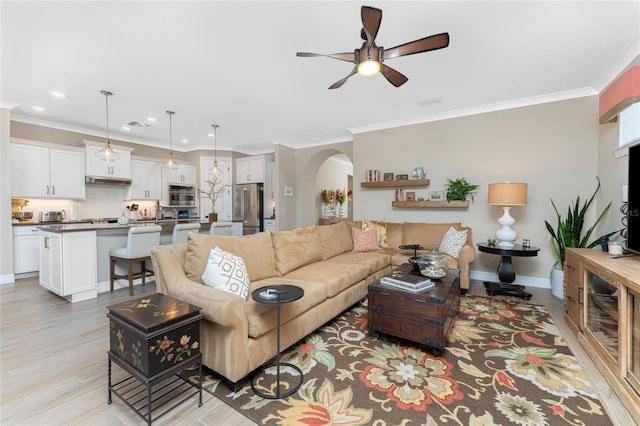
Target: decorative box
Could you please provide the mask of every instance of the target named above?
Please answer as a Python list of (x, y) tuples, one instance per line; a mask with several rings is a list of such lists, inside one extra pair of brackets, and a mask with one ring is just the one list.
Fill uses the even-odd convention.
[(192, 357), (200, 352), (200, 308), (165, 295), (157, 293), (152, 295), (109, 306), (107, 316), (110, 320), (110, 351), (124, 360), (147, 377), (152, 377), (175, 365)]

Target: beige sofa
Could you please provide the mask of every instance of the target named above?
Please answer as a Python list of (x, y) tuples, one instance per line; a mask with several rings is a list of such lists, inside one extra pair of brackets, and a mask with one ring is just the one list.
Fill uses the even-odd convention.
[(157, 246), (151, 252), (158, 291), (202, 308), (201, 343), (204, 364), (226, 378), (233, 386), (276, 355), (276, 323), (275, 306), (261, 303), (204, 285), (201, 278), (211, 249), (217, 246), (244, 259), (250, 280), (250, 292), (261, 287), (276, 284), (294, 284), (304, 289), (304, 298), (281, 306), (281, 347), (285, 348), (292, 345), (366, 296), (368, 285), (391, 271), (394, 265), (403, 264), (414, 252), (400, 251), (398, 246), (405, 244), (437, 245), (451, 225), (457, 229), (468, 229), (467, 243), (462, 249), (458, 259), (447, 256), (448, 266), (461, 269), (461, 288), (469, 289), (469, 265), (475, 257), (470, 228), (462, 228), (460, 224), (388, 223), (387, 228), (390, 248), (364, 252), (353, 252), (352, 227), (360, 227), (360, 223), (341, 223), (325, 226), (310, 226), (289, 231), (267, 232), (238, 237), (189, 234), (188, 242), (169, 246)]

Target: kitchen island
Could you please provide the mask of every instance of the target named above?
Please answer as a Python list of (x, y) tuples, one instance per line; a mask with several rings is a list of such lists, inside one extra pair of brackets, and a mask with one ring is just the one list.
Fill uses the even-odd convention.
[[(150, 226), (155, 225), (154, 219), (122, 225), (115, 223), (73, 223), (41, 224), (36, 227), (40, 230), (40, 284), (51, 291), (73, 302), (97, 297), (97, 293), (109, 291), (109, 280), (110, 276), (109, 265), (109, 250), (126, 246), (128, 233), (130, 227)], [(170, 244), (176, 220), (158, 220), (162, 228), (160, 244)], [(126, 288), (129, 283), (125, 280), (116, 280), (114, 288)], [(209, 229), (204, 223), (201, 228), (201, 233), (208, 233)], [(116, 273), (126, 273), (117, 266)]]

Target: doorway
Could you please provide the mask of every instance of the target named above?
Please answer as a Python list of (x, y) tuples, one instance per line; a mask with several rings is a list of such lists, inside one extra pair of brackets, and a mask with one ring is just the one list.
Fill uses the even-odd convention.
[(347, 195), (346, 200), (343, 206), (343, 212), (340, 212), (339, 203), (335, 202), (335, 210), (333, 214), (336, 219), (343, 220), (353, 220), (353, 164), (348, 156), (344, 154), (336, 154), (327, 158), (320, 166), (316, 175), (316, 210), (318, 221), (322, 216), (322, 212), (323, 204), (320, 195), (321, 191), (326, 190), (338, 190), (345, 191)]

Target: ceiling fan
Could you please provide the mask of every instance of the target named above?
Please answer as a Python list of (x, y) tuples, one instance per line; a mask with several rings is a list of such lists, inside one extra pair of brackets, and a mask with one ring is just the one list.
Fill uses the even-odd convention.
[(361, 47), (350, 53), (320, 54), (304, 52), (297, 52), (297, 57), (327, 57), (349, 62), (353, 62), (355, 66), (349, 75), (330, 86), (329, 89), (336, 89), (342, 86), (348, 78), (357, 73), (366, 76), (374, 75), (380, 72), (394, 87), (398, 87), (409, 81), (405, 75), (384, 64), (385, 60), (439, 49), (448, 47), (449, 41), (449, 33), (443, 33), (430, 36), (388, 49), (375, 45), (375, 39), (381, 23), (382, 15), (382, 10), (367, 6), (362, 6), (361, 15), (363, 26), (361, 33), (361, 37), (364, 41)]

